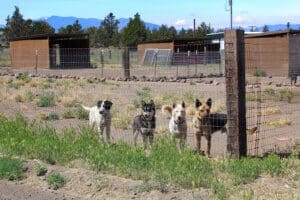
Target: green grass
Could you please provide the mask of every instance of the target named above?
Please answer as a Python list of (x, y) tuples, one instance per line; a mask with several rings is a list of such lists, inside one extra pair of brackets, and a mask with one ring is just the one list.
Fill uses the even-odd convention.
[(60, 173), (56, 172), (52, 172), (49, 176), (48, 178), (47, 176), (47, 181), (49, 185), (51, 188), (56, 190), (63, 187), (65, 185), (66, 181), (65, 179)]
[(0, 179), (16, 180), (20, 180), (22, 178), (23, 174), (22, 165), (22, 161), (20, 160), (8, 157), (0, 157)]
[(169, 138), (161, 137), (155, 140), (150, 154), (147, 154), (141, 146), (134, 147), (124, 142), (120, 142), (110, 145), (98, 142), (98, 136), (97, 132), (88, 127), (80, 127), (80, 129), (67, 129), (59, 133), (54, 129), (48, 126), (42, 126), (34, 122), (30, 123), (22, 116), (18, 114), (15, 118), (10, 120), (3, 116), (0, 116), (0, 153), (4, 155), (11, 155), (18, 156), (25, 159), (38, 159), (50, 163), (67, 164), (74, 160), (79, 159), (89, 163), (92, 169), (129, 178), (144, 180), (144, 183), (138, 188), (140, 192), (155, 189), (165, 191), (165, 184), (171, 184), (186, 188), (211, 188), (217, 198), (221, 199), (225, 199), (233, 189), (244, 183), (249, 183), (253, 181), (262, 174), (266, 174), (272, 176), (284, 176), (296, 180), (300, 180), (300, 163), (298, 159), (293, 158), (281, 159), (276, 155), (270, 155), (264, 159), (254, 158), (245, 158), (238, 160), (224, 158), (220, 159), (211, 159), (195, 154), (189, 147), (179, 154), (174, 144)]
[(41, 93), (38, 100), (37, 105), (37, 106), (42, 107), (51, 107), (55, 106), (55, 94), (52, 92), (45, 91)]
[(44, 176), (47, 172), (48, 171), (46, 167), (43, 166), (39, 163), (37, 163), (34, 168), (35, 172), (36, 175), (39, 176)]
[(262, 69), (255, 69), (253, 72), (253, 76), (262, 77), (266, 77), (267, 75), (267, 73)]

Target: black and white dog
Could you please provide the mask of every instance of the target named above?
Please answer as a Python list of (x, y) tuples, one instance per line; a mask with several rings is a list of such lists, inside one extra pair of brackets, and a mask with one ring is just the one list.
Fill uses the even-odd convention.
[(106, 130), (106, 138), (109, 143), (110, 141), (111, 121), (111, 115), (110, 110), (113, 103), (110, 101), (107, 100), (101, 101), (102, 100), (98, 101), (96, 106), (92, 107), (91, 108), (83, 105), (81, 105), (85, 110), (89, 111), (89, 123), (91, 127), (92, 127), (96, 126), (99, 133), (99, 136), (102, 141), (103, 137), (104, 127)]
[(137, 115), (133, 120), (133, 126), (132, 124), (133, 129), (134, 139), (134, 145), (136, 145), (138, 135), (141, 134), (143, 139), (144, 147), (147, 148), (148, 144), (147, 140), (149, 140), (149, 144), (150, 148), (152, 147), (154, 134), (153, 136), (153, 134), (156, 126), (155, 109), (155, 105), (153, 101), (152, 99), (149, 104), (144, 101), (141, 102), (142, 113), (141, 115)]

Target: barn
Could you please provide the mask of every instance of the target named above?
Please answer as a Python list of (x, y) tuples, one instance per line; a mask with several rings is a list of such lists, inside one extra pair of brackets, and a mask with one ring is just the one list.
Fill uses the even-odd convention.
[(295, 76), (300, 75), (300, 30), (289, 30), (270, 32), (261, 33), (257, 34), (245, 35), (244, 39), (245, 43), (245, 60), (246, 68), (250, 74), (252, 73), (249, 69), (253, 71), (255, 68), (259, 68), (265, 71), (268, 75), (279, 76)]
[(194, 64), (219, 63), (221, 59), (220, 52), (220, 43), (214, 43), (211, 39), (205, 38), (194, 38), (190, 39), (173, 39), (163, 40), (149, 41), (138, 44), (138, 60), (139, 64), (152, 64), (156, 55), (157, 62), (161, 64), (181, 65)]
[(35, 35), (26, 37), (22, 37), (16, 38), (10, 41), (10, 45), (11, 65), (14, 68), (20, 68), (27, 69), (31, 68), (50, 69), (81, 68), (85, 68), (90, 67), (89, 34), (42, 34), (40, 35)]

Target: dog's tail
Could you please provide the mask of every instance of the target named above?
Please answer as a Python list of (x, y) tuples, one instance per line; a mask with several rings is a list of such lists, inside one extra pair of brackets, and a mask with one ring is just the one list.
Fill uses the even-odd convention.
[(247, 133), (248, 135), (252, 135), (257, 131), (257, 127), (254, 127), (250, 129), (247, 129)]
[(86, 110), (86, 111), (90, 111), (92, 109), (89, 107), (85, 106), (81, 104), (80, 104), (82, 108)]
[(172, 113), (172, 107), (168, 105), (163, 105), (162, 108), (162, 113), (166, 115), (171, 115)]

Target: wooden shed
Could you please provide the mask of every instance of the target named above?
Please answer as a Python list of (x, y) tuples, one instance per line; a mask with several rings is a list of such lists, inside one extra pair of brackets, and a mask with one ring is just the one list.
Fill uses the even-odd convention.
[(17, 38), (10, 41), (10, 45), (11, 65), (14, 68), (39, 68), (50, 69), (79, 68), (83, 68), (90, 67), (89, 34), (43, 34), (41, 35), (37, 35)]
[(285, 31), (268, 32), (257, 34), (247, 35), (246, 34), (244, 38), (245, 42), (245, 61), (247, 72), (251, 73), (258, 68), (263, 70), (269, 75), (279, 76), (283, 76), (300, 75), (300, 30), (283, 30)]
[[(149, 41), (138, 44), (138, 63), (144, 64), (150, 60), (146, 57), (154, 57), (153, 53), (146, 54), (148, 50), (157, 51), (161, 54), (157, 57), (161, 58), (161, 61), (168, 61), (168, 64), (187, 64), (188, 62), (191, 64), (207, 62), (212, 62), (216, 63), (220, 62), (220, 43), (213, 43), (211, 39), (205, 38), (194, 38), (190, 39), (175, 39), (163, 40)], [(162, 58), (165, 57), (165, 59)]]

